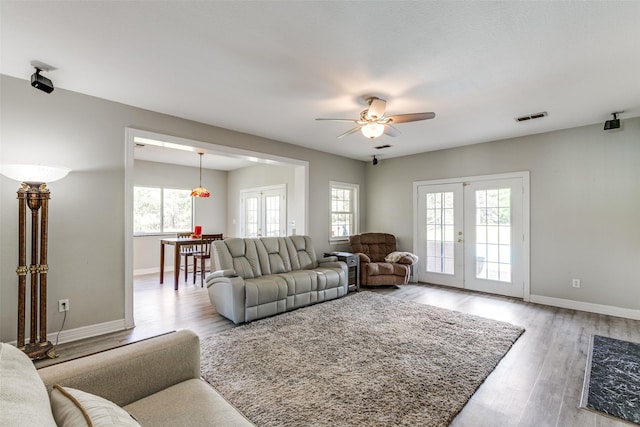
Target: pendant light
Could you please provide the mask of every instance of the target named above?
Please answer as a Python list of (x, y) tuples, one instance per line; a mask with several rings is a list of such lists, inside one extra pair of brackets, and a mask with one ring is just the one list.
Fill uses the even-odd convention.
[(210, 193), (206, 188), (202, 187), (202, 157), (204, 153), (198, 153), (200, 157), (200, 167), (199, 169), (200, 173), (200, 177), (199, 186), (196, 188), (192, 190), (191, 195), (193, 197), (199, 197), (206, 198), (210, 197)]

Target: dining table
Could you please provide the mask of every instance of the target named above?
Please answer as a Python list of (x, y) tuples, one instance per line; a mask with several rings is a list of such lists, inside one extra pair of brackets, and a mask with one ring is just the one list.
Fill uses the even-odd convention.
[(166, 245), (174, 246), (174, 289), (178, 290), (179, 277), (180, 273), (181, 255), (181, 246), (194, 245), (202, 243), (202, 237), (171, 237), (169, 238), (161, 238), (160, 241), (161, 245), (160, 250), (160, 284), (163, 284), (164, 278), (165, 250)]

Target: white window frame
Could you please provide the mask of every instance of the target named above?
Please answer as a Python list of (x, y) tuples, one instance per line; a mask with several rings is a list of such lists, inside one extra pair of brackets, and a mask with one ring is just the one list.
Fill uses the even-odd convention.
[[(334, 181), (330, 181), (329, 192), (329, 242), (335, 243), (348, 241), (348, 235), (359, 234), (359, 185), (357, 184)], [(346, 236), (332, 236), (332, 231), (333, 227), (332, 218), (333, 214), (338, 212), (332, 210), (332, 195), (334, 189), (345, 189), (352, 192), (352, 209), (348, 212), (352, 214), (353, 220), (353, 230)]]
[[(191, 189), (178, 188), (170, 187), (162, 187), (143, 185), (134, 185), (133, 190), (134, 195), (135, 193), (135, 188), (145, 188), (160, 189), (160, 231), (142, 231), (136, 232), (134, 229), (134, 236), (140, 236), (161, 235), (174, 234), (177, 232), (188, 232), (193, 229), (194, 219), (194, 206), (193, 197), (190, 197), (191, 201), (191, 224), (189, 228), (184, 230), (174, 231), (164, 231), (164, 202), (165, 190), (179, 190), (184, 191), (191, 192)], [(134, 210), (135, 208), (135, 200), (134, 202)]]

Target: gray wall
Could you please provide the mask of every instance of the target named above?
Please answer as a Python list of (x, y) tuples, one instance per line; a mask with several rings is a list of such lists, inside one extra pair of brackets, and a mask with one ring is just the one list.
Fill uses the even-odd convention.
[[(386, 231), (397, 235), (403, 250), (413, 250), (413, 181), (483, 175), (519, 171), (530, 171), (531, 294), (631, 309), (640, 309), (640, 277), (637, 273), (640, 252), (640, 118), (624, 120), (623, 131), (604, 132), (601, 124), (475, 145), (380, 161), (377, 166), (367, 165), (366, 179), (369, 190), (367, 205), (367, 231)], [(571, 278), (582, 278), (581, 289), (571, 288)]]
[(235, 170), (228, 173), (228, 188), (227, 199), (228, 211), (227, 228), (229, 237), (239, 237), (241, 233), (240, 191), (255, 188), (284, 184), (286, 185), (287, 198), (287, 221), (294, 220), (298, 222), (303, 220), (303, 218), (296, 218), (296, 211), (295, 207), (296, 203), (304, 203), (304, 200), (296, 200), (295, 166), (288, 166), (266, 165), (267, 164), (248, 167)]
[[(288, 144), (210, 126), (56, 88), (51, 95), (31, 88), (28, 81), (1, 75), (0, 80), (1, 148), (1, 163), (37, 163), (68, 166), (73, 170), (65, 179), (51, 184), (49, 264), (48, 332), (57, 331), (62, 321), (62, 315), (53, 309), (59, 299), (69, 298), (71, 307), (64, 330), (69, 330), (124, 319), (124, 188), (125, 128), (129, 126), (144, 130), (284, 157), (309, 161), (309, 232), (319, 252), (329, 249), (329, 208), (328, 187), (330, 179), (353, 182), (364, 188), (365, 163)], [(2, 176), (0, 182), (0, 341), (13, 341), (16, 336), (16, 321), (17, 281), (15, 271), (17, 263), (17, 212), (15, 194), (19, 184)]]

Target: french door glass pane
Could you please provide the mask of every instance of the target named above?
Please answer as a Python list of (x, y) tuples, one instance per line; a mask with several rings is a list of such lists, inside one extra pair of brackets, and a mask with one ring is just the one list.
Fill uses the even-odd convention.
[(454, 241), (455, 237), (454, 224), (454, 192), (439, 192), (437, 193), (426, 193), (426, 268), (428, 272), (432, 272), (453, 275), (454, 273)]
[(249, 237), (253, 237), (258, 236), (258, 198), (247, 198), (245, 201), (246, 204), (245, 207), (246, 228), (245, 235)]
[(492, 189), (476, 190), (475, 196), (476, 208), (476, 278), (506, 282), (511, 282), (511, 188), (501, 188), (499, 189)]
[(265, 230), (265, 236), (280, 236), (280, 197), (276, 195), (277, 196), (266, 196), (265, 199)]

